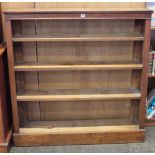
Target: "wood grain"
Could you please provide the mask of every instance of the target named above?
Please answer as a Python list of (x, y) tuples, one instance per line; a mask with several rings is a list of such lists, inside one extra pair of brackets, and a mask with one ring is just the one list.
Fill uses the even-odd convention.
[(91, 36), (92, 35), (77, 37), (68, 37), (62, 36), (60, 35), (59, 37), (49, 36), (48, 35), (42, 36), (37, 36), (29, 35), (31, 36), (26, 35), (28, 36), (14, 37), (13, 36), (13, 41), (16, 42), (43, 42), (48, 41), (46, 42), (53, 41), (143, 41), (144, 39), (144, 37), (140, 36), (109, 36), (111, 35), (107, 36), (103, 36), (99, 35), (93, 36), (95, 35)]
[(143, 44), (143, 55), (142, 55), (144, 67), (142, 74), (141, 88), (142, 92), (142, 97), (140, 103), (139, 121), (139, 124), (140, 128), (144, 128), (145, 116), (145, 109), (147, 94), (147, 93), (148, 75), (147, 77), (148, 73), (148, 65), (150, 45), (150, 32), (151, 24), (151, 20), (145, 20), (144, 32), (145, 42)]
[(124, 8), (122, 9), (126, 8), (125, 9), (131, 8), (135, 9), (140, 8), (145, 8), (145, 3), (143, 2), (138, 2), (140, 3), (134, 2), (135, 3), (128, 2), (124, 3), (120, 2), (105, 2), (107, 3), (103, 2), (73, 2), (75, 3), (71, 2), (43, 2), (45, 3), (40, 2), (36, 2), (35, 4), (35, 8), (39, 9), (42, 8), (52, 8), (50, 9), (55, 8), (78, 8), (76, 9), (80, 8), (83, 9), (83, 10), (88, 8), (89, 9), (94, 8), (99, 9), (97, 8), (107, 9), (114, 8), (119, 9)]
[(44, 95), (38, 94), (40, 95), (31, 94), (33, 95), (29, 94), (20, 94), (22, 95), (18, 94), (17, 97), (17, 101), (67, 101), (65, 100), (69, 101), (72, 100), (70, 101), (83, 100), (107, 100), (111, 99), (109, 100), (120, 99), (138, 99), (142, 96), (141, 95), (140, 93), (133, 93), (135, 92), (128, 93), (124, 93), (116, 94), (118, 93), (112, 94), (114, 93), (104, 94), (99, 94), (96, 92), (93, 94), (89, 94), (81, 95), (83, 94), (75, 95)]
[(0, 152), (9, 152), (11, 141), (12, 129), (11, 112), (11, 108), (9, 100), (9, 92), (8, 88), (6, 84), (8, 82), (7, 75), (7, 74), (6, 55), (6, 48), (5, 44), (1, 44), (0, 47)]
[[(139, 129), (138, 118), (139, 106), (142, 107), (142, 100), (146, 97), (143, 90), (142, 83), (144, 84), (146, 64), (145, 50), (147, 53), (146, 38), (148, 31), (144, 25), (144, 21), (150, 20), (151, 11), (144, 9), (129, 9), (125, 11), (122, 9), (116, 11), (115, 9), (104, 10), (92, 10), (92, 8), (84, 11), (78, 10), (72, 10), (67, 8), (63, 9), (40, 10), (39, 9), (20, 11), (18, 10), (5, 12), (6, 20), (17, 20), (12, 22), (13, 30), (13, 36), (12, 40), (14, 47), (15, 61), (12, 67), (17, 67), (26, 66), (25, 70), (16, 73), (17, 96), (18, 106), (20, 110), (21, 126), (19, 133), (14, 133), (14, 141), (16, 145), (21, 145), (26, 146), (34, 144), (34, 145), (59, 144), (83, 144), (132, 142), (139, 142), (144, 140), (144, 131)], [(105, 119), (109, 120), (119, 119), (120, 121), (126, 119), (126, 128), (122, 125), (108, 124)], [(104, 124), (89, 126), (88, 120), (92, 123), (100, 120)], [(47, 125), (53, 122), (58, 124), (59, 128), (49, 128), (53, 125)], [(87, 126), (78, 127), (75, 121), (79, 121)], [(130, 126), (136, 124), (136, 128), (131, 129)], [(135, 69), (133, 65), (142, 65)], [(85, 18), (81, 18), (81, 14), (85, 14)], [(44, 140), (42, 142), (38, 141), (39, 138)], [(60, 123), (64, 120), (64, 126)], [(100, 66), (102, 70), (96, 68)], [(71, 126), (69, 121), (73, 121)], [(77, 127), (72, 127), (73, 124)], [(39, 69), (34, 71), (37, 67)], [(131, 124), (128, 126), (129, 121)]]
[(20, 65), (15, 65), (15, 71), (44, 71), (61, 70), (114, 70), (119, 69), (117, 70), (132, 69), (142, 69), (143, 65), (141, 64), (133, 64), (135, 63), (131, 64), (102, 64), (86, 65), (56, 65), (33, 63), (26, 63), (24, 66), (24, 63)]
[(134, 131), (128, 130), (125, 131), (115, 132), (99, 132), (101, 133), (96, 132), (94, 133), (90, 132), (85, 133), (67, 134), (45, 134), (47, 133), (39, 134), (23, 134), (25, 133), (19, 134), (14, 134), (14, 142), (16, 146), (31, 146), (50, 145), (59, 145), (84, 144), (93, 144), (120, 143), (139, 142), (143, 142), (144, 140), (144, 131), (142, 130), (136, 130)]
[[(15, 58), (15, 62), (16, 64), (27, 63), (33, 63), (58, 64), (97, 64), (101, 63), (106, 64), (114, 64), (114, 63), (118, 64), (123, 63), (123, 64), (135, 62), (136, 63), (140, 63), (142, 62), (140, 58), (141, 57), (135, 57), (133, 62), (133, 43), (134, 42), (37, 42), (37, 55), (35, 51), (36, 47), (34, 42), (17, 42), (19, 43), (14, 43), (15, 45), (14, 50)], [(135, 53), (140, 53), (140, 49), (134, 52)]]
[(51, 117), (51, 121), (48, 117), (48, 121), (47, 119), (44, 119), (44, 121), (42, 121), (43, 119), (43, 116), (41, 121), (28, 120), (30, 121), (27, 122), (22, 124), (21, 128), (34, 128), (32, 129), (39, 128), (47, 129), (56, 128), (63, 128), (68, 127), (66, 128), (85, 127), (99, 127), (106, 126), (104, 127), (113, 126), (117, 126), (117, 129), (119, 125), (123, 126), (127, 125), (128, 126), (133, 126), (137, 123), (135, 119), (128, 119), (125, 115), (124, 118), (119, 118), (119, 116), (117, 116), (114, 120), (113, 117), (108, 116), (104, 115), (104, 120), (103, 118), (95, 119), (81, 119), (75, 118), (70, 119), (70, 120), (66, 118), (66, 120), (60, 119), (59, 121), (59, 118), (56, 119)]
[(6, 21), (5, 23), (6, 29), (7, 45), (7, 52), (9, 68), (9, 76), (10, 74), (9, 78), (11, 87), (10, 86), (11, 96), (11, 101), (12, 105), (13, 117), (14, 128), (14, 132), (19, 132), (19, 122), (18, 111), (17, 107), (16, 94), (15, 76), (14, 67), (14, 58), (13, 51), (12, 38), (11, 40), (12, 36), (12, 32), (11, 23), (10, 21)]

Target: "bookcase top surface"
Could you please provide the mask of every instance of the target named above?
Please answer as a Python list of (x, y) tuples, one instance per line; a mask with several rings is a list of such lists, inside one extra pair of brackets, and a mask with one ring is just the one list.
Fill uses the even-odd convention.
[(87, 12), (94, 12), (111, 13), (115, 13), (113, 12), (120, 13), (150, 13), (150, 14), (154, 12), (151, 10), (138, 8), (130, 9), (118, 9), (114, 8), (114, 9), (92, 8), (51, 8), (47, 9), (49, 8), (40, 9), (36, 8), (38, 9), (32, 8), (34, 9), (30, 8), (32, 9), (22, 9), (22, 10), (20, 9), (16, 10), (18, 9), (6, 10), (2, 12), (5, 14), (20, 14), (22, 13), (27, 14), (32, 13), (30, 14), (45, 13), (70, 13)]

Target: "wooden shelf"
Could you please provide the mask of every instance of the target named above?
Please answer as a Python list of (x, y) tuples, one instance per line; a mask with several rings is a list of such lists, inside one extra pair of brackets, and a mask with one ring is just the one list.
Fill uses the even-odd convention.
[(80, 144), (96, 144), (117, 143), (138, 142), (144, 141), (144, 129), (138, 129), (140, 128), (136, 125), (121, 125), (119, 126), (99, 126), (79, 127), (65, 127), (46, 128), (21, 128), (19, 129), (19, 133), (15, 133), (13, 134), (14, 142), (16, 146), (31, 146), (36, 145), (34, 146), (47, 145), (59, 145)]
[(95, 132), (99, 133), (100, 131), (100, 133), (105, 132), (115, 132), (132, 131), (139, 130), (137, 125), (123, 125), (121, 126), (98, 126), (82, 127), (63, 127), (59, 128), (55, 127), (56, 128), (49, 128), (51, 129), (47, 128), (20, 128), (20, 134), (44, 134), (42, 133), (51, 134), (65, 134), (82, 133), (90, 133)]
[[(57, 7), (55, 8), (51, 8), (49, 11), (49, 8), (42, 8), (44, 9), (38, 8), (29, 8), (25, 10), (16, 10), (18, 9), (11, 10), (7, 10), (3, 12), (6, 14), (19, 14), (17, 15), (25, 14), (27, 16), (31, 13), (36, 14), (45, 12), (44, 13), (45, 15), (45, 13), (49, 15), (51, 14), (49, 13), (68, 13), (70, 14), (75, 13), (79, 13), (83, 12), (88, 13), (90, 12), (95, 13), (97, 12), (102, 13), (111, 13), (118, 14), (116, 13), (122, 14), (126, 13), (130, 14), (129, 13), (133, 14), (133, 12), (138, 14), (139, 13), (145, 13), (152, 12), (152, 10), (148, 10), (147, 8), (118, 8), (120, 9), (116, 8), (104, 8), (103, 10), (103, 7), (95, 7), (97, 8), (93, 7), (94, 8), (90, 7), (83, 7), (85, 8), (77, 7), (60, 7), (62, 8)], [(22, 20), (24, 18), (23, 16)], [(32, 18), (31, 16), (30, 20)], [(114, 18), (113, 15), (112, 17)]]
[(148, 120), (145, 120), (145, 127), (148, 127), (155, 126), (155, 118), (154, 120), (152, 119)]
[(141, 96), (140, 90), (132, 88), (134, 89), (129, 89), (111, 90), (96, 89), (78, 90), (55, 90), (48, 92), (39, 92), (31, 91), (23, 93), (17, 93), (17, 101), (67, 101), (86, 100), (99, 100), (124, 99), (139, 99)]
[(149, 74), (148, 73), (148, 77), (151, 78), (155, 77), (155, 75)]
[(101, 34), (103, 35), (97, 34), (78, 35), (77, 36), (75, 35), (65, 34), (67, 35), (58, 35), (52, 34), (50, 35), (23, 35), (15, 36), (11, 39), (15, 42), (33, 42), (38, 41), (38, 42), (58, 41), (143, 41), (144, 39), (144, 37), (140, 35), (124, 35), (126, 34), (118, 35), (110, 35)]
[(122, 119), (98, 119), (90, 120), (92, 119), (88, 120), (72, 120), (56, 121), (27, 121), (26, 123), (22, 123), (21, 126), (23, 128), (53, 128), (70, 127), (84, 127), (101, 126), (111, 126), (115, 125), (113, 126), (124, 125), (135, 125), (137, 124), (136, 120), (129, 119), (125, 119), (121, 118)]
[(135, 63), (123, 64), (124, 63), (116, 64), (101, 64), (103, 63), (97, 64), (75, 64), (77, 65), (73, 64), (49, 64), (37, 63), (33, 62), (35, 63), (24, 63), (16, 64), (14, 68), (15, 68), (15, 71), (43, 71), (60, 70), (112, 70), (119, 69), (117, 70), (126, 69), (142, 69), (143, 67), (143, 65), (139, 63)]
[(151, 30), (155, 30), (155, 27), (151, 27)]

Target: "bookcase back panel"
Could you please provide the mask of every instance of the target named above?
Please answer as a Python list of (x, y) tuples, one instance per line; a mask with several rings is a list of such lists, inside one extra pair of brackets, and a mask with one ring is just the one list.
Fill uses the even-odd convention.
[(139, 83), (138, 83), (141, 73), (141, 71), (137, 71), (125, 70), (121, 70), (101, 71), (94, 70), (90, 71), (62, 71), (42, 72), (18, 72), (16, 73), (16, 77), (17, 91), (42, 91), (44, 94), (44, 90), (46, 92), (50, 91), (53, 93), (62, 93), (60, 92), (52, 92), (53, 89), (59, 90), (76, 89), (74, 90), (81, 89), (96, 89), (101, 88), (106, 90), (109, 89), (116, 89), (131, 88), (133, 85), (135, 88), (139, 88)]
[[(57, 64), (72, 64), (103, 63), (101, 64), (108, 63), (132, 63), (132, 61), (141, 63), (141, 56), (142, 52), (140, 48), (135, 50), (134, 49), (134, 43), (132, 42), (64, 42), (66, 43), (60, 42), (41, 42), (35, 43), (31, 42), (26, 42), (24, 43), (15, 43), (14, 45), (15, 63), (29, 62), (33, 62)], [(138, 44), (139, 47), (142, 44)]]
[[(14, 21), (12, 22), (13, 28), (13, 35), (28, 34), (33, 34), (32, 31), (36, 33), (34, 34), (45, 34), (49, 35), (53, 34), (60, 35), (66, 34), (69, 35), (88, 34), (120, 34), (118, 35), (125, 34), (131, 35), (135, 34), (139, 34), (141, 33), (140, 28), (135, 29), (135, 20), (109, 20), (111, 19), (107, 20), (100, 19), (94, 20), (89, 19), (78, 20), (72, 19), (74, 20), (65, 20), (61, 19), (59, 20), (38, 20), (18, 21)], [(34, 29), (35, 27), (35, 31)]]
[(31, 35), (36, 33), (35, 22), (36, 21), (32, 20), (30, 21), (12, 21), (12, 31), (13, 35), (28, 34), (30, 35), (31, 33)]
[(104, 101), (77, 101), (47, 102), (19, 102), (18, 104), (20, 111), (21, 122), (25, 120), (29, 121), (49, 121), (78, 120), (83, 120), (104, 119), (124, 119), (136, 121), (138, 112), (138, 105), (139, 101), (137, 100), (108, 100)]
[[(134, 22), (132, 19), (131, 21), (129, 20), (126, 22), (122, 20), (83, 20), (67, 20), (69, 21), (63, 20), (57, 20), (53, 21), (37, 21), (36, 25), (37, 27), (37, 32), (40, 34), (52, 34), (56, 33), (65, 34), (103, 34), (109, 34), (114, 33), (115, 34), (124, 33), (129, 33), (127, 34), (133, 33), (134, 27)], [(127, 31), (126, 27), (127, 27), (130, 26), (129, 31)], [(45, 28), (46, 26), (46, 30)]]
[(34, 42), (30, 43), (27, 43), (29, 44), (25, 43), (21, 44), (17, 43), (14, 44), (14, 59), (15, 63), (26, 62), (37, 62), (37, 58), (36, 43)]

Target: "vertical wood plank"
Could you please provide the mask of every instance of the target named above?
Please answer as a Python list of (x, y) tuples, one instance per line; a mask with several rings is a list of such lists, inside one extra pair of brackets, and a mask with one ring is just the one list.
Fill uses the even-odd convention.
[(9, 73), (10, 88), (11, 94), (12, 109), (13, 115), (13, 120), (14, 128), (14, 132), (17, 133), (19, 132), (19, 121), (18, 110), (17, 106), (16, 93), (16, 87), (14, 67), (14, 58), (13, 51), (12, 34), (11, 21), (7, 20), (5, 21), (5, 25), (6, 31), (5, 31), (7, 42), (7, 53), (8, 57)]
[(4, 137), (4, 130), (3, 117), (2, 106), (3, 102), (2, 104), (3, 100), (2, 98), (4, 97), (2, 95), (5, 93), (1, 92), (3, 88), (4, 83), (3, 80), (3, 73), (4, 75), (3, 70), (3, 66), (2, 68), (3, 64), (3, 61), (1, 56), (0, 59), (0, 143), (4, 143), (5, 138)]
[(150, 44), (150, 35), (151, 21), (150, 19), (146, 19), (145, 21), (144, 32), (144, 40), (143, 47), (142, 62), (144, 67), (143, 68), (142, 74), (141, 87), (141, 97), (142, 95), (140, 102), (139, 120), (139, 126), (140, 128), (144, 128), (145, 116), (145, 107), (147, 94), (147, 90), (148, 76), (147, 77), (148, 69), (148, 60), (149, 56)]

